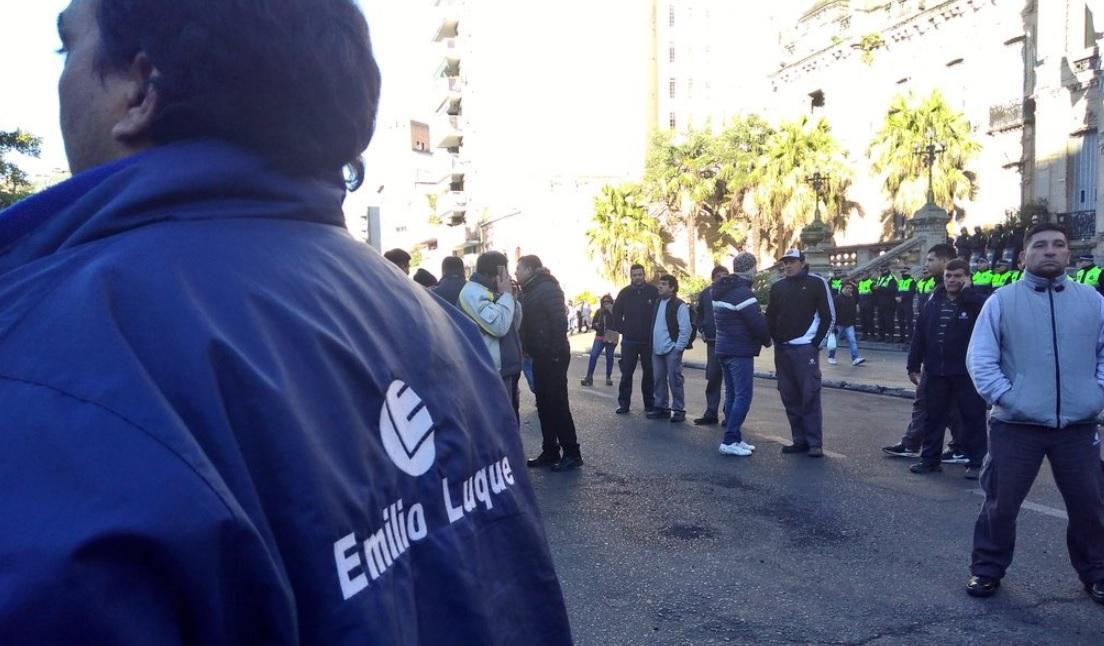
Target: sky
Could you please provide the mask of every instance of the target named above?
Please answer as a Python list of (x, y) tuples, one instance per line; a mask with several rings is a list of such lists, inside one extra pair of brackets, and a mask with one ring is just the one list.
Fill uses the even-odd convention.
[[(56, 17), (68, 4), (70, 0), (0, 0), (0, 61), (4, 61), (2, 86), (4, 90), (0, 100), (0, 130), (23, 129), (43, 138), (41, 159), (22, 159), (20, 164), (33, 175), (52, 175), (55, 169), (66, 169), (67, 165), (58, 122), (57, 81), (64, 59), (56, 51), (60, 44), (56, 32)], [(381, 120), (389, 115), (405, 113), (408, 106), (418, 102), (417, 76), (424, 73), (413, 61), (414, 43), (430, 39), (424, 17), (431, 4), (430, 0), (359, 0), (371, 27), (375, 52), (385, 80), (385, 88), (381, 102)]]

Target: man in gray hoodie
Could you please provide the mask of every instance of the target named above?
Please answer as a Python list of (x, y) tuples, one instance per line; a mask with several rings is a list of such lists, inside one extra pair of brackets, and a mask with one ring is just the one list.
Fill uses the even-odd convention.
[(989, 437), (989, 454), (980, 477), (986, 498), (975, 527), (971, 574), (965, 590), (974, 597), (988, 597), (995, 593), (1012, 560), (1018, 512), (1035, 479), (1045, 455), (1049, 462), (1069, 515), (1067, 542), (1071, 561), (1090, 597), (1104, 605), (1104, 477), (1096, 419), (1104, 405), (1104, 299), (1091, 287), (1068, 280), (1065, 274), (1071, 256), (1065, 229), (1046, 222), (1035, 226), (1025, 235), (1025, 273), (1023, 279), (994, 292), (980, 313), (967, 355), (967, 368), (980, 394), (993, 408)]

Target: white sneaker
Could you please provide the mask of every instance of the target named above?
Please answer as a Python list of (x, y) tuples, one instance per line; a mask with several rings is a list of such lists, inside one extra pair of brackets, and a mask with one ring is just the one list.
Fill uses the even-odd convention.
[(751, 455), (752, 451), (744, 447), (739, 443), (735, 443), (731, 444), (722, 444), (718, 447), (721, 454), (745, 457)]
[(834, 358), (828, 358), (827, 361), (830, 365), (837, 365), (838, 361)]
[(857, 357), (859, 358), (854, 359), (852, 363), (853, 366), (859, 366), (866, 362), (866, 359), (862, 357)]
[(738, 443), (741, 447), (749, 451), (750, 451), (754, 452), (756, 448), (754, 445), (751, 445), (743, 441), (742, 441)]

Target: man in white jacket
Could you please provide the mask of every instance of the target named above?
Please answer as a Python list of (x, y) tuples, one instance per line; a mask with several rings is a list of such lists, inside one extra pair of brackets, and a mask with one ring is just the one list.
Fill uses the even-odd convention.
[(497, 370), (501, 371), (503, 366), (502, 362), (501, 339), (514, 329), (515, 316), (520, 316), (520, 309), (514, 296), (510, 277), (508, 271), (508, 261), (505, 255), (499, 252), (492, 251), (481, 254), (478, 258), (475, 271), (460, 292), (459, 301), (460, 308), (477, 324)]

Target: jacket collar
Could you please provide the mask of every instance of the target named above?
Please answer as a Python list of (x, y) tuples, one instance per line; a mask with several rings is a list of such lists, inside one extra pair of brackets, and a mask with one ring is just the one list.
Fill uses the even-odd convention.
[(154, 223), (229, 218), (253, 218), (302, 220), (344, 227), (342, 204), (346, 192), (339, 173), (328, 178), (290, 177), (270, 167), (261, 157), (242, 147), (216, 140), (198, 140), (155, 147), (147, 152), (85, 171), (62, 183), (18, 203), (0, 213), (0, 273), (65, 250)]
[(1065, 273), (1061, 274), (1056, 278), (1050, 279), (1035, 275), (1028, 271), (1024, 270), (1022, 276), (1022, 281), (1034, 288), (1041, 291), (1049, 287), (1064, 286), (1068, 279)]

